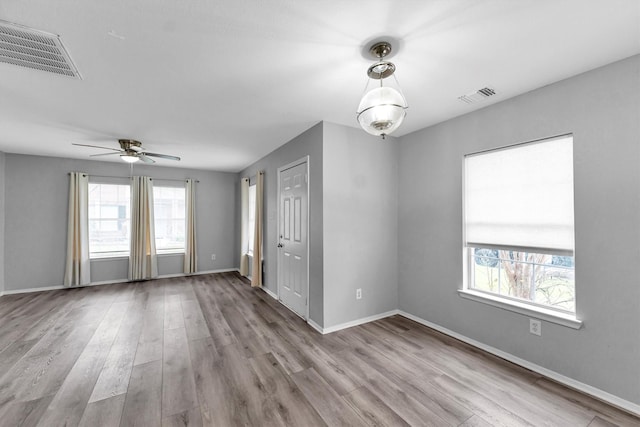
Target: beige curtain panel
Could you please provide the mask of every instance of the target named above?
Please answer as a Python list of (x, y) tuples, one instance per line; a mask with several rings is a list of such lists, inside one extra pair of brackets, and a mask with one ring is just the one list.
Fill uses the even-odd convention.
[(247, 276), (249, 272), (249, 258), (247, 253), (248, 251), (248, 237), (249, 229), (248, 231), (249, 213), (249, 178), (242, 178), (240, 183), (241, 187), (241, 235), (240, 274), (243, 276)]
[(196, 215), (195, 192), (195, 181), (191, 179), (187, 179), (185, 184), (186, 194), (186, 216), (185, 245), (184, 268), (184, 274), (192, 274), (197, 272), (197, 261), (196, 238)]
[(79, 172), (71, 172), (70, 175), (67, 242), (66, 264), (63, 285), (67, 287), (72, 287), (86, 285), (90, 284), (90, 262), (89, 239), (88, 214), (88, 174)]
[(140, 280), (154, 278), (158, 276), (157, 260), (155, 241), (153, 206), (153, 186), (151, 177), (132, 176), (131, 195), (131, 226), (129, 266), (129, 280)]
[(255, 215), (254, 240), (252, 271), (251, 287), (262, 287), (262, 264), (263, 220), (263, 202), (264, 172), (262, 171), (256, 175), (256, 192)]

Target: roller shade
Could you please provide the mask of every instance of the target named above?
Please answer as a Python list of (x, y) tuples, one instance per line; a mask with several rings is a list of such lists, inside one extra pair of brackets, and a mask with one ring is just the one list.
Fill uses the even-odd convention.
[(569, 135), (480, 153), (467, 155), (464, 160), (465, 175), (464, 184), (465, 246), (509, 248), (522, 251), (573, 255), (574, 245), (573, 172), (573, 137)]

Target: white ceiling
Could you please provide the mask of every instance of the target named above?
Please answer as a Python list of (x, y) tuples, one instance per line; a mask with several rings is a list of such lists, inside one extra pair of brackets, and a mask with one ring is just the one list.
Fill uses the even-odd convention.
[[(87, 159), (100, 150), (71, 146), (71, 142), (115, 146), (117, 138), (139, 138), (149, 151), (182, 156), (181, 167), (228, 171), (241, 170), (321, 120), (357, 127), (355, 112), (366, 81), (366, 69), (373, 61), (363, 56), (363, 46), (373, 39), (388, 35), (400, 41), (393, 58), (398, 70), (396, 74), (409, 104), (407, 118), (395, 135), (402, 135), (577, 74), (640, 53), (640, 2), (636, 0), (426, 0), (418, 1), (278, 0), (106, 0), (1, 0), (0, 19), (59, 34), (83, 76), (83, 81), (0, 63), (0, 151)], [(487, 86), (494, 87), (499, 94), (481, 104), (467, 105), (456, 98)], [(158, 164), (175, 166), (171, 161), (159, 160)]]

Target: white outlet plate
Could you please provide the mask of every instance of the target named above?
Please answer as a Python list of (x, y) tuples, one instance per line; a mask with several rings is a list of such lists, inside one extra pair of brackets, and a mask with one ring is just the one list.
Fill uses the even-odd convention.
[(541, 336), (541, 321), (536, 319), (530, 319), (530, 333), (539, 336)]
[(211, 260), (215, 261), (216, 259), (216, 255), (214, 254), (211, 255)]
[(356, 299), (361, 299), (362, 297), (362, 290), (363, 289), (359, 288), (357, 289), (356, 290)]

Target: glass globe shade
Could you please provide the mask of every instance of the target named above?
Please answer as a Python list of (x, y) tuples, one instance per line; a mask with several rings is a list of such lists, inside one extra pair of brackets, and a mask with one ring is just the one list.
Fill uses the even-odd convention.
[(120, 156), (122, 160), (128, 163), (134, 163), (140, 160), (139, 159), (137, 156), (133, 155), (125, 154), (121, 154)]
[(390, 134), (400, 126), (406, 114), (406, 102), (400, 92), (393, 88), (389, 87), (376, 87), (365, 94), (359, 104), (357, 118), (361, 126), (366, 132), (377, 136)]

